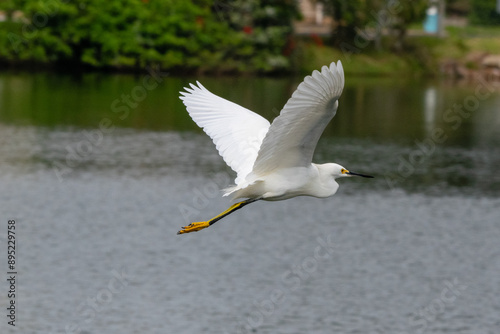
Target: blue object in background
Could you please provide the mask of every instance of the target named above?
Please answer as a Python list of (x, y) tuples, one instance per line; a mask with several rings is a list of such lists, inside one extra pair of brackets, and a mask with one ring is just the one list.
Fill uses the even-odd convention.
[(428, 33), (437, 33), (439, 28), (439, 20), (438, 9), (436, 6), (432, 6), (426, 10), (426, 18), (423, 24), (424, 28), (424, 31)]

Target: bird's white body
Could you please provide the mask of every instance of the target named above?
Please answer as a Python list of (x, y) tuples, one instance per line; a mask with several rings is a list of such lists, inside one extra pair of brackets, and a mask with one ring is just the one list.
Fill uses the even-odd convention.
[(285, 105), (280, 114), (271, 124), (265, 119), (249, 110), (222, 98), (210, 92), (197, 81), (197, 86), (192, 84), (181, 93), (181, 97), (192, 119), (211, 137), (224, 161), (237, 173), (234, 186), (225, 189), (225, 196), (236, 198), (247, 198), (247, 200), (232, 205), (229, 209), (208, 221), (193, 223), (184, 227), (178, 234), (193, 232), (208, 227), (225, 216), (256, 200), (267, 200), (272, 201), (283, 200), (298, 196), (328, 197), (334, 195), (340, 186), (334, 179), (355, 175), (369, 177), (365, 175), (352, 173), (336, 163), (318, 164), (312, 163), (313, 153), (320, 136), (328, 123), (335, 115), (339, 104), (338, 102), (344, 86), (344, 73), (340, 61), (323, 67), (320, 72), (316, 70), (300, 84)]
[(319, 165), (312, 163), (307, 167), (295, 167), (280, 169), (267, 175), (258, 177), (247, 184), (243, 184), (227, 189), (226, 195), (231, 195), (235, 198), (259, 198), (270, 201), (283, 200), (298, 196), (305, 195), (321, 198), (331, 196), (335, 194), (339, 186), (335, 179), (334, 172), (343, 168), (336, 164), (325, 164)]

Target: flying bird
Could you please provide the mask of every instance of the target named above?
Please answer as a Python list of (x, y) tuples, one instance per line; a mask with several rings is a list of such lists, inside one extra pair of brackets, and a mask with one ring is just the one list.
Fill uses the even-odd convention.
[(249, 204), (259, 200), (274, 201), (283, 200), (298, 196), (310, 196), (322, 198), (334, 195), (339, 187), (336, 178), (358, 176), (368, 178), (372, 176), (352, 172), (337, 163), (312, 164), (313, 153), (320, 137), (326, 126), (336, 114), (344, 84), (344, 74), (342, 64), (338, 61), (322, 67), (321, 71), (316, 70), (301, 83), (281, 111), (279, 116), (271, 123), (259, 115), (245, 108), (212, 93), (197, 81), (197, 85), (191, 84), (180, 96), (194, 122), (212, 139), (223, 159), (237, 174), (234, 185), (224, 190), (224, 196), (230, 196), (234, 199), (244, 199), (208, 221), (195, 222), (183, 227), (177, 234), (193, 232), (209, 227), (224, 217)]

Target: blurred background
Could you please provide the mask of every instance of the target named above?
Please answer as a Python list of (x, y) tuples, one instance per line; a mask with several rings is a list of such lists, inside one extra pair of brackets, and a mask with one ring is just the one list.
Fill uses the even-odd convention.
[[(0, 233), (2, 272), (0, 303), (4, 311), (10, 301), (7, 271), (7, 221), (16, 220), (17, 263), (16, 326), (8, 325), (5, 315), (0, 323), (1, 333), (462, 333), (496, 334), (500, 325), (500, 175), (500, 2), (480, 0), (430, 1), (292, 1), (251, 0), (191, 1), (155, 0), (22, 1), (0, 0)], [(337, 115), (325, 131), (316, 150), (314, 162), (335, 161), (355, 171), (376, 176), (372, 180), (342, 180), (338, 193), (328, 200), (302, 197), (280, 202), (252, 204), (209, 229), (177, 237), (180, 226), (213, 217), (231, 204), (219, 191), (233, 182), (235, 174), (224, 164), (211, 141), (189, 118), (178, 92), (197, 80), (214, 93), (273, 120), (306, 74), (341, 59), (347, 78)]]

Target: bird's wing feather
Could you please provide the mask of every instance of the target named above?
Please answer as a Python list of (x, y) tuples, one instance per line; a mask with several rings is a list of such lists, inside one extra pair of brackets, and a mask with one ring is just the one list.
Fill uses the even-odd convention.
[(236, 184), (242, 181), (251, 171), (263, 139), (268, 131), (270, 124), (266, 119), (247, 109), (214, 94), (207, 90), (201, 83), (197, 82), (197, 86), (190, 83), (190, 88), (185, 88), (186, 92), (181, 92), (180, 98), (187, 108), (188, 113), (198, 126), (200, 126), (213, 141), (219, 153), (227, 164), (237, 173)]
[(323, 66), (321, 72), (315, 70), (311, 76), (307, 76), (287, 102), (279, 115), (272, 123), (263, 141), (253, 168), (253, 175), (258, 176), (265, 175), (278, 168), (309, 166), (312, 161), (314, 151), (320, 136), (331, 119), (335, 116), (338, 105), (338, 101), (344, 86), (344, 75), (342, 65), (338, 60), (338, 64), (332, 62), (329, 67)]

